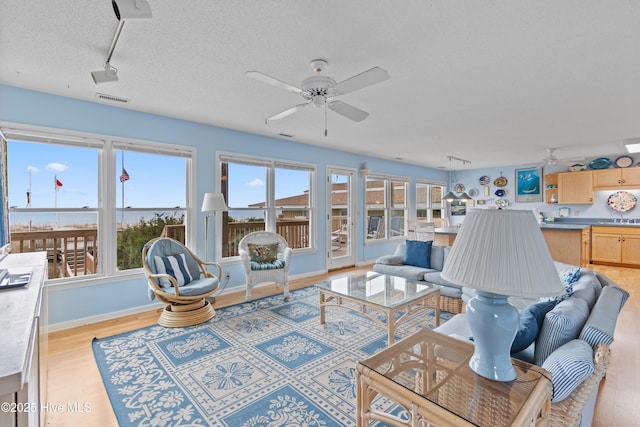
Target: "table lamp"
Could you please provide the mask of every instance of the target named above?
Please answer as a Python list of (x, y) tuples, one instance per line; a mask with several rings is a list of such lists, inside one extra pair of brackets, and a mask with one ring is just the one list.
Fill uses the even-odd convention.
[(467, 303), (466, 314), (476, 347), (469, 363), (470, 368), (479, 375), (493, 380), (505, 382), (513, 380), (517, 377), (510, 358), (510, 350), (519, 326), (519, 312), (507, 300), (509, 296), (531, 297), (554, 296), (562, 294), (564, 289), (546, 243), (533, 212), (521, 210), (473, 209), (468, 212), (449, 254), (441, 275), (447, 281), (474, 289), (476, 296)]
[[(220, 211), (227, 211), (227, 207), (225, 202), (224, 195), (220, 193), (205, 193), (201, 210), (202, 212), (212, 212), (214, 213)], [(208, 248), (209, 218), (210, 214), (208, 213), (205, 216), (205, 261), (208, 261)]]

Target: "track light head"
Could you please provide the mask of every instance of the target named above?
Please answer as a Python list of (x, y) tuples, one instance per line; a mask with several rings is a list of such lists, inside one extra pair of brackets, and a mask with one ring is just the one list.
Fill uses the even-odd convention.
[(152, 14), (150, 6), (147, 0), (112, 0), (112, 4), (116, 18), (119, 20), (152, 19)]
[(101, 83), (114, 82), (118, 81), (117, 70), (116, 68), (112, 67), (109, 63), (105, 63), (104, 70), (96, 71), (91, 72), (92, 78), (96, 85)]

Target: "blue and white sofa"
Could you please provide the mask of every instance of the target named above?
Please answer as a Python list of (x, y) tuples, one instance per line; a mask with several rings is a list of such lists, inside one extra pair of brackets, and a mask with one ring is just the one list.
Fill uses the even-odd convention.
[[(610, 358), (609, 345), (613, 342), (614, 332), (618, 315), (629, 296), (628, 292), (614, 283), (606, 276), (592, 270), (556, 262), (556, 267), (567, 288), (567, 294), (554, 303), (543, 301), (518, 298), (510, 298), (510, 302), (520, 310), (520, 327), (512, 348), (512, 356), (544, 368), (552, 373), (553, 392), (551, 410), (551, 425), (591, 426), (599, 384), (606, 372)], [(438, 332), (463, 340), (471, 339), (471, 332), (465, 314), (459, 314), (435, 329)], [(463, 288), (463, 298), (465, 302), (474, 296), (473, 289)]]
[(442, 279), (440, 274), (451, 247), (434, 245), (432, 241), (418, 241), (408, 240), (398, 245), (393, 255), (386, 255), (378, 258), (373, 266), (375, 272), (401, 277), (418, 282), (427, 282), (440, 285), (440, 309), (453, 313), (461, 313), (463, 309), (462, 287)]

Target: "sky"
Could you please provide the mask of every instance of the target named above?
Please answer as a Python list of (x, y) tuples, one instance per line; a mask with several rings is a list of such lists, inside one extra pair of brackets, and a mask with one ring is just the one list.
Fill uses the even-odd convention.
[[(8, 199), (10, 207), (27, 208), (27, 190), (31, 193), (31, 208), (67, 208), (98, 207), (98, 151), (93, 149), (50, 144), (8, 141)], [(185, 187), (186, 183), (185, 160), (181, 158), (129, 151), (124, 153), (124, 166), (130, 178), (122, 185), (119, 181), (122, 171), (122, 151), (116, 153), (116, 205), (122, 207), (122, 187), (125, 195), (124, 205), (136, 208), (185, 206)], [(242, 207), (265, 201), (266, 196), (266, 168), (262, 166), (231, 164), (229, 172), (229, 206)], [(300, 194), (309, 189), (309, 175), (307, 171), (276, 169), (276, 199)], [(54, 186), (56, 178), (63, 185), (56, 191)]]
[[(8, 199), (10, 207), (27, 208), (27, 191), (31, 190), (31, 208), (67, 208), (98, 207), (98, 152), (94, 149), (72, 147), (53, 144), (31, 143), (8, 141)], [(165, 156), (127, 151), (124, 158), (125, 168), (131, 178), (124, 183), (125, 193), (125, 206), (131, 206), (136, 208), (185, 206), (185, 159)], [(116, 160), (116, 177), (122, 174), (122, 154), (118, 150)], [(122, 186), (118, 180), (116, 187), (117, 206), (121, 205)], [(56, 193), (54, 184), (56, 177), (63, 184)]]

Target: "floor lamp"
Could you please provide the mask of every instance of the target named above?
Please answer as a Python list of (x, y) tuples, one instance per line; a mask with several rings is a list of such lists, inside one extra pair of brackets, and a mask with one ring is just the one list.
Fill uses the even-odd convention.
[(443, 279), (475, 290), (476, 296), (467, 303), (466, 315), (474, 339), (475, 351), (468, 364), (475, 373), (490, 379), (504, 382), (513, 381), (517, 377), (510, 358), (510, 350), (519, 325), (519, 312), (508, 301), (508, 296), (533, 297), (561, 295), (564, 291), (557, 270), (533, 212), (521, 210), (472, 209), (468, 213), (450, 251), (441, 275)]
[(209, 261), (208, 259), (209, 223), (209, 216), (212, 214), (209, 212), (213, 212), (214, 216), (216, 212), (228, 211), (223, 194), (219, 193), (205, 193), (202, 205), (201, 212), (207, 212), (205, 216), (205, 261)]

